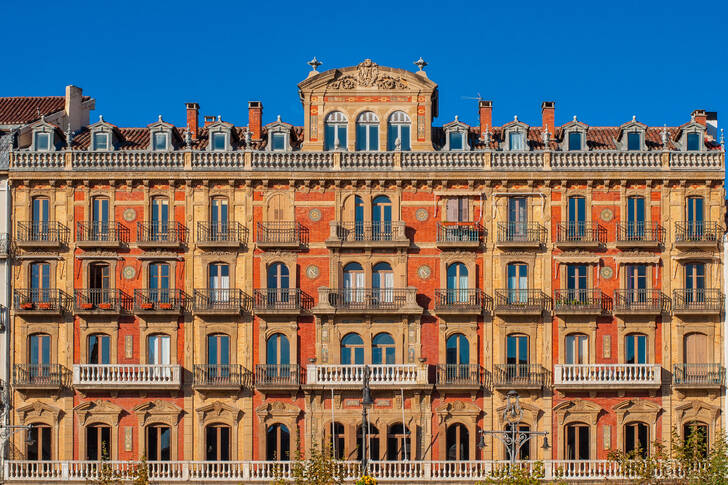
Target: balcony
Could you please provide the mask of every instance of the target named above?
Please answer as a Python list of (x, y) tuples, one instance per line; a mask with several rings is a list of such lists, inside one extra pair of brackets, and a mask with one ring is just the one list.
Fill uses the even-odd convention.
[(544, 293), (540, 290), (530, 289), (502, 289), (495, 291), (494, 312), (499, 315), (539, 315), (549, 309), (551, 299)]
[(606, 228), (596, 223), (590, 222), (565, 222), (556, 225), (556, 230), (555, 245), (560, 248), (565, 249), (574, 249), (578, 248), (591, 249), (596, 249), (602, 246), (606, 243), (607, 233)]
[(202, 391), (235, 391), (240, 390), (245, 384), (249, 385), (249, 374), (240, 364), (194, 364), (194, 389)]
[(675, 223), (675, 247), (681, 249), (717, 249), (722, 236), (722, 226), (716, 222), (705, 222), (683, 221)]
[(300, 384), (300, 376), (301, 370), (297, 364), (256, 364), (255, 381), (255, 388), (262, 391), (275, 390), (279, 390), (283, 391), (290, 390), (297, 390)]
[(313, 299), (307, 294), (296, 288), (270, 288), (266, 289), (254, 289), (253, 310), (258, 315), (297, 315), (304, 309), (309, 310), (313, 305)]
[(725, 379), (726, 375), (725, 368), (719, 364), (708, 363), (702, 364), (692, 364), (685, 363), (681, 364), (674, 364), (673, 369), (673, 387), (681, 389), (719, 389), (725, 385)]
[(589, 390), (628, 389), (659, 389), (661, 385), (661, 366), (657, 364), (555, 364), (554, 387), (562, 389)]
[(723, 296), (718, 289), (679, 289), (673, 291), (673, 313), (684, 315), (709, 315), (720, 314), (723, 303)]
[(547, 229), (539, 223), (515, 222), (510, 222), (506, 223), (500, 222), (498, 226), (496, 245), (501, 248), (506, 249), (539, 249), (543, 247), (547, 240)]
[(136, 289), (134, 293), (134, 313), (142, 315), (167, 315), (180, 314), (184, 307), (184, 297), (180, 289)]
[(666, 231), (659, 223), (632, 222), (626, 223), (617, 223), (617, 234), (616, 247), (623, 249), (656, 249), (662, 247), (665, 239)]
[(134, 389), (175, 390), (181, 387), (181, 365), (145, 364), (73, 364), (73, 384), (75, 388), (80, 389), (98, 390), (103, 389)]
[(99, 248), (110, 249), (117, 248), (123, 244), (127, 244), (129, 240), (129, 230), (123, 225), (119, 223), (109, 222), (78, 222), (76, 226), (76, 246), (83, 249), (95, 249)]
[(248, 228), (239, 223), (235, 222), (220, 224), (216, 223), (198, 222), (197, 227), (197, 238), (196, 243), (198, 247), (209, 249), (237, 249), (243, 246), (247, 245), (249, 232)]
[(13, 368), (13, 382), (16, 389), (57, 390), (67, 384), (67, 372), (66, 368), (59, 364), (15, 364)]
[(437, 230), (436, 239), (437, 247), (441, 249), (476, 249), (480, 247), (485, 243), (486, 233), (484, 227), (476, 223), (471, 223), (453, 222), (451, 223), (437, 223)]
[(216, 289), (206, 288), (204, 289), (195, 289), (193, 296), (193, 309), (196, 314), (212, 316), (217, 315), (239, 315), (248, 299), (241, 289)]
[(13, 293), (13, 303), (16, 313), (24, 315), (58, 315), (62, 314), (66, 307), (69, 299), (68, 295), (60, 290), (52, 289), (39, 289), (15, 289)]
[(607, 304), (606, 299), (600, 289), (563, 289), (559, 290), (554, 290), (554, 313), (564, 315), (568, 314), (573, 315), (600, 315), (607, 310)]
[(176, 249), (187, 242), (187, 229), (181, 224), (177, 222), (137, 222), (137, 246), (144, 249)]
[(483, 384), (483, 372), (480, 366), (476, 364), (437, 364), (436, 383), (438, 389), (465, 390), (478, 390)]
[(669, 299), (665, 297), (661, 291), (656, 289), (619, 289), (614, 291), (614, 313), (622, 315), (658, 315), (669, 310)]
[(0, 233), (0, 259), (5, 259), (9, 256), (10, 248), (9, 237), (7, 233)]
[(372, 388), (385, 388), (400, 389), (406, 386), (424, 386), (428, 384), (428, 370), (426, 365), (402, 364), (346, 365), (341, 364), (323, 365), (312, 365), (307, 366), (306, 379), (306, 384), (310, 386), (320, 386), (327, 389), (332, 388), (342, 388), (361, 389), (364, 377), (364, 368), (368, 367), (370, 371), (369, 383)]
[(486, 297), (483, 291), (479, 289), (435, 289), (435, 312), (442, 315), (452, 314), (453, 315), (475, 315), (482, 314), (486, 307)]
[(391, 314), (395, 315), (406, 314), (421, 314), (423, 310), (416, 302), (416, 288), (412, 287), (404, 288), (352, 288), (336, 289), (323, 287), (318, 289), (319, 293), (318, 305), (312, 311), (319, 313), (354, 314), (359, 315), (363, 313), (376, 314)]
[(17, 227), (15, 245), (20, 248), (29, 248), (58, 249), (68, 244), (70, 234), (70, 230), (64, 225), (58, 222), (18, 222)]
[(498, 364), (494, 366), (494, 388), (502, 390), (536, 390), (540, 389), (547, 384), (548, 371), (540, 365), (536, 364)]
[(405, 225), (403, 221), (380, 222), (339, 222), (331, 221), (330, 226), (330, 235), (326, 242), (326, 246), (330, 248), (357, 248), (361, 249), (378, 248), (409, 248), (410, 242), (405, 233)]
[(117, 289), (79, 289), (74, 291), (74, 312), (79, 315), (116, 315), (121, 314), (123, 293)]
[(259, 248), (264, 249), (284, 248), (289, 249), (298, 249), (307, 243), (308, 237), (308, 229), (297, 222), (291, 221), (271, 221), (273, 222), (258, 223), (257, 228), (256, 243)]

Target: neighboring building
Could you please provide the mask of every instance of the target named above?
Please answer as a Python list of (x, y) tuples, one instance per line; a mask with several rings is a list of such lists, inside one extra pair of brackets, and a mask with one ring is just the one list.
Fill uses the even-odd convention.
[[(554, 102), (543, 102), (541, 127), (517, 120), (493, 127), (491, 101), (479, 101), (479, 126), (472, 127), (456, 120), (434, 128), (439, 90), (426, 74), (379, 66), (367, 59), (357, 66), (312, 73), (298, 86), (304, 109), (303, 128), (278, 121), (262, 126), (262, 103), (250, 101), (248, 128), (210, 117), (199, 127), (197, 103), (187, 103), (187, 127), (178, 128), (160, 119), (143, 128), (122, 128), (101, 119), (67, 140), (61, 128), (47, 120), (35, 120), (10, 156), (14, 257), (12, 313), (14, 423), (33, 425), (31, 446), (14, 436), (14, 458), (48, 462), (40, 467), (17, 461), (8, 462), (7, 480), (44, 482), (49, 476), (83, 481), (84, 469), (73, 462), (98, 459), (105, 447), (112, 460), (182, 461), (153, 471), (160, 482), (169, 477), (266, 482), (296, 451), (329, 441), (342, 459), (360, 459), (363, 365), (371, 370), (370, 449), (375, 476), (477, 479), (485, 468), (479, 460), (504, 460), (504, 446), (481, 430), (502, 430), (506, 392), (517, 390), (523, 410), (522, 428), (549, 433), (548, 447), (534, 438), (518, 457), (547, 460), (582, 478), (604, 478), (604, 468), (594, 465), (613, 449), (630, 449), (701, 426), (711, 440), (720, 430), (724, 399), (722, 246), (724, 202), (724, 150), (706, 130), (706, 112), (697, 110), (679, 127), (649, 127), (634, 119), (618, 127), (593, 127), (577, 120), (556, 127)], [(236, 461), (235, 466), (220, 468), (219, 461)]]

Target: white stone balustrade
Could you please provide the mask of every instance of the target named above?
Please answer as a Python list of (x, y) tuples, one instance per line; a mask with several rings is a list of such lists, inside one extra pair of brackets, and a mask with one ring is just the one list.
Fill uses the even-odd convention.
[(655, 151), (631, 151), (596, 150), (586, 151), (552, 152), (551, 170), (578, 170), (593, 169), (606, 170), (647, 169), (652, 170), (662, 168), (661, 152)]
[(192, 151), (192, 168), (196, 170), (209, 170), (213, 171), (220, 170), (239, 170), (245, 168), (245, 151)]
[(485, 151), (460, 151), (440, 152), (434, 151), (432, 152), (401, 152), (402, 158), (401, 166), (403, 170), (414, 170), (423, 169), (427, 170), (448, 169), (462, 169), (467, 170), (484, 168)]
[(140, 151), (120, 150), (111, 152), (101, 151), (72, 151), (72, 169), (77, 170), (100, 170), (104, 171), (119, 170), (139, 171), (154, 170), (182, 170), (184, 166), (184, 151)]
[(342, 152), (341, 169), (344, 170), (390, 170), (394, 168), (394, 152), (377, 152), (358, 151), (354, 152)]
[(703, 170), (723, 170), (723, 152), (718, 151), (700, 152), (687, 151), (685, 152), (670, 152), (670, 169)]
[(512, 152), (497, 152), (492, 152), (491, 167), (494, 170), (542, 170), (544, 167), (544, 161), (543, 152), (514, 151)]
[[(305, 171), (328, 171), (333, 170), (334, 165), (333, 156), (334, 152), (277, 152), (251, 151), (251, 168), (254, 170), (269, 170), (273, 171), (278, 170)], [(244, 169), (242, 165), (236, 169)]]
[(594, 388), (625, 388), (634, 387), (638, 388), (657, 387), (661, 386), (661, 366), (656, 364), (555, 364), (554, 381), (555, 387)]
[[(368, 365), (370, 372), (370, 378), (369, 382), (371, 386), (390, 386), (423, 385), (427, 384), (427, 369), (426, 365), (419, 366), (414, 364), (376, 364)], [(307, 370), (307, 385), (320, 385), (326, 387), (343, 387), (350, 386), (357, 387), (362, 385), (364, 376), (364, 365), (350, 365), (331, 364), (327, 365), (308, 365)]]
[(65, 161), (64, 152), (42, 152), (20, 151), (13, 151), (12, 156), (11, 169), (18, 170), (40, 170), (44, 169), (55, 170), (63, 170), (65, 167)]
[(106, 389), (179, 389), (181, 385), (181, 365), (129, 364), (74, 364), (73, 369), (73, 384), (75, 388)]

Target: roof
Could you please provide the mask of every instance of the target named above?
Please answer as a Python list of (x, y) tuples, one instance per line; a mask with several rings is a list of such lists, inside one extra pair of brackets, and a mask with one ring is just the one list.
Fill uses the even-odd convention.
[[(65, 107), (65, 96), (44, 96), (42, 97), (0, 97), (0, 124), (26, 124), (34, 121), (44, 116), (63, 110)], [(88, 96), (83, 96), (83, 102), (91, 98)]]

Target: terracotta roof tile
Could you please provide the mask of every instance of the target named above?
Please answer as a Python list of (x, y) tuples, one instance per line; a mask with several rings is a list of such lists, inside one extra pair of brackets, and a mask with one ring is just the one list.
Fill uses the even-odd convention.
[[(48, 115), (65, 109), (65, 96), (44, 96), (42, 97), (0, 97), (0, 124), (26, 124), (36, 120), (44, 115)], [(87, 96), (83, 96), (83, 101), (87, 101), (91, 97)]]

